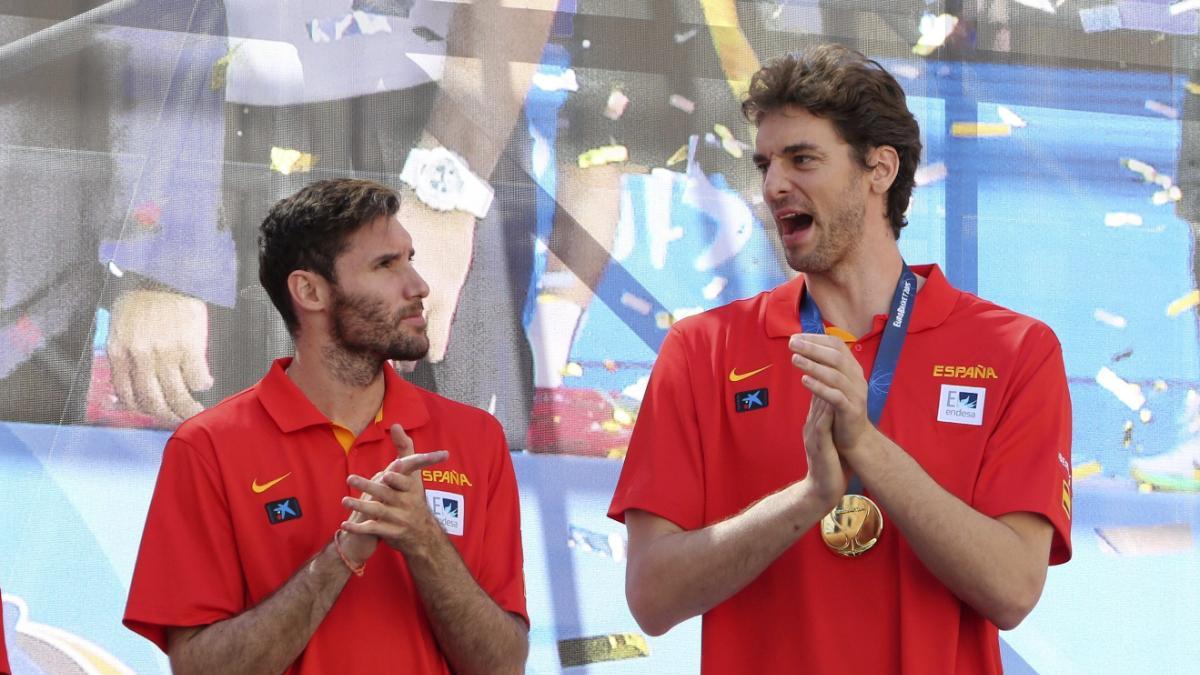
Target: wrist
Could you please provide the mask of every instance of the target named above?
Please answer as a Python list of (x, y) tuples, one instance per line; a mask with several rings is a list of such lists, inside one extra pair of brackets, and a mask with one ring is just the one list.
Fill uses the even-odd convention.
[(343, 545), (343, 539), (350, 536), (340, 529), (335, 531), (333, 538), (333, 548), (341, 563), (352, 573), (357, 576), (361, 576), (365, 573), (366, 559), (359, 559), (354, 555), (352, 551), (348, 552), (348, 547)]

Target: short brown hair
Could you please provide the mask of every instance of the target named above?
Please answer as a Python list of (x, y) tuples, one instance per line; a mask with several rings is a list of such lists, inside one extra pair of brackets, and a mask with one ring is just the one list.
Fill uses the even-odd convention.
[(336, 285), (334, 265), (337, 256), (346, 249), (348, 238), (357, 230), (381, 217), (390, 217), (399, 211), (400, 199), (396, 192), (383, 184), (368, 180), (339, 178), (316, 181), (274, 205), (260, 227), (259, 240), (259, 280), (294, 337), (298, 328), (298, 319), (291, 302), (287, 279), (294, 270), (313, 271)]
[(905, 215), (915, 183), (915, 173), (922, 149), (919, 126), (907, 106), (905, 93), (896, 80), (877, 62), (850, 48), (836, 44), (824, 44), (774, 59), (752, 76), (748, 97), (742, 104), (742, 112), (750, 122), (757, 124), (765, 114), (790, 106), (799, 106), (815, 116), (829, 119), (843, 140), (853, 148), (853, 156), (863, 169), (871, 168), (866, 164), (867, 153), (873, 148), (885, 145), (893, 147), (900, 158), (897, 175), (889, 190), (885, 214), (889, 219), (895, 238), (907, 223)]

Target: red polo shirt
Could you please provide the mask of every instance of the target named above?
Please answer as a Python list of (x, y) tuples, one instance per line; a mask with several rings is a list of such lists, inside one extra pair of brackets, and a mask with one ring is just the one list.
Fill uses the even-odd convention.
[[(167, 443), (147, 519), (124, 620), (126, 626), (166, 649), (165, 626), (201, 626), (228, 619), (257, 605), (291, 578), (302, 564), (327, 545), (349, 512), (339, 502), (351, 492), (345, 481), (351, 473), (371, 477), (397, 457), (386, 429), (399, 422), (411, 438), (417, 452), (448, 449), (450, 459), (422, 472), (430, 505), (479, 586), (502, 608), (528, 620), (525, 605), (517, 486), (501, 426), (491, 415), (414, 387), (386, 368), (386, 389), (380, 421), (370, 424), (344, 452), (331, 425), (284, 373), (291, 359), (279, 359), (259, 384), (184, 422)], [(288, 673), (376, 672), (449, 673), (402, 555), (380, 542), (362, 577), (352, 577)]]
[(2, 612), (0, 612), (0, 675), (10, 675), (11, 671), (7, 658), (5, 638), (3, 629)]
[[(1055, 527), (1050, 563), (1065, 562), (1070, 556), (1070, 402), (1059, 342), (1046, 325), (952, 288), (936, 266), (916, 266), (913, 271), (928, 279), (917, 295), (907, 338), (878, 428), (912, 456), (944, 488), (989, 517), (1023, 510), (1044, 515)], [(691, 531), (733, 516), (758, 499), (804, 477), (807, 471), (802, 431), (812, 396), (790, 362), (789, 336), (801, 331), (797, 307), (804, 281), (803, 275), (773, 290), (678, 322), (667, 336), (653, 370), (609, 514), (619, 521), (630, 508), (653, 513)], [(887, 523), (878, 545), (857, 559), (840, 558), (827, 550), (814, 526), (748, 586), (703, 616), (703, 672), (910, 673), (1000, 673), (997, 627), (955, 597), (919, 560), (895, 524)], [(849, 346), (869, 374), (886, 317), (879, 315), (871, 332)]]

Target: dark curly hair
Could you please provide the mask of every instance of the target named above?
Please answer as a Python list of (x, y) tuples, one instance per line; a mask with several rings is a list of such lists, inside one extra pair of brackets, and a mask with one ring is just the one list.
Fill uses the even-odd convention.
[(260, 227), (258, 242), (259, 258), (259, 280), (284, 320), (290, 333), (295, 337), (298, 327), (298, 320), (291, 302), (287, 279), (294, 270), (307, 270), (318, 274), (336, 285), (334, 265), (337, 256), (346, 249), (348, 239), (355, 231), (381, 217), (389, 217), (399, 212), (400, 198), (394, 190), (374, 181), (342, 178), (316, 181), (274, 205)]
[(915, 173), (922, 149), (919, 126), (907, 106), (905, 93), (895, 79), (877, 62), (850, 48), (836, 44), (824, 44), (774, 59), (752, 76), (747, 99), (742, 104), (743, 116), (756, 125), (764, 115), (788, 106), (797, 106), (818, 117), (829, 119), (843, 140), (853, 148), (853, 156), (862, 168), (867, 169), (866, 156), (872, 148), (886, 145), (895, 149), (899, 157), (898, 173), (888, 192), (886, 210), (895, 238), (899, 238), (901, 229), (908, 224), (905, 215), (915, 183)]

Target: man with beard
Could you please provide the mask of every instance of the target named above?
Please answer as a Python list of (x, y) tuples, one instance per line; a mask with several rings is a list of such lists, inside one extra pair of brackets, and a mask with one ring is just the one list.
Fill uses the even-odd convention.
[(423, 303), (430, 289), (415, 269), (412, 239), (398, 218), (400, 199), (389, 187), (367, 180), (337, 179), (315, 182), (276, 204), (260, 227), (259, 278), (295, 340), (295, 357), (277, 360), (259, 384), (184, 422), (167, 443), (132, 582), (124, 623), (168, 652), (174, 672), (328, 672), (521, 673), (528, 649), (517, 488), (502, 429), (491, 415), (417, 388), (398, 377), (386, 361), (420, 359), (429, 347)]
[[(1001, 672), (998, 628), (1012, 629), (1029, 613), (1042, 591), (1048, 566), (1070, 558), (1070, 404), (1060, 345), (1047, 325), (954, 289), (935, 265), (907, 267), (897, 245), (920, 156), (919, 130), (896, 80), (876, 63), (845, 47), (826, 45), (776, 60), (754, 74), (742, 112), (758, 127), (754, 160), (790, 266), (802, 274), (775, 289), (678, 322), (662, 343), (609, 514), (628, 527), (627, 599), (638, 623), (653, 636), (692, 616), (703, 615), (703, 672)], [(787, 639), (762, 642), (762, 625)]]

